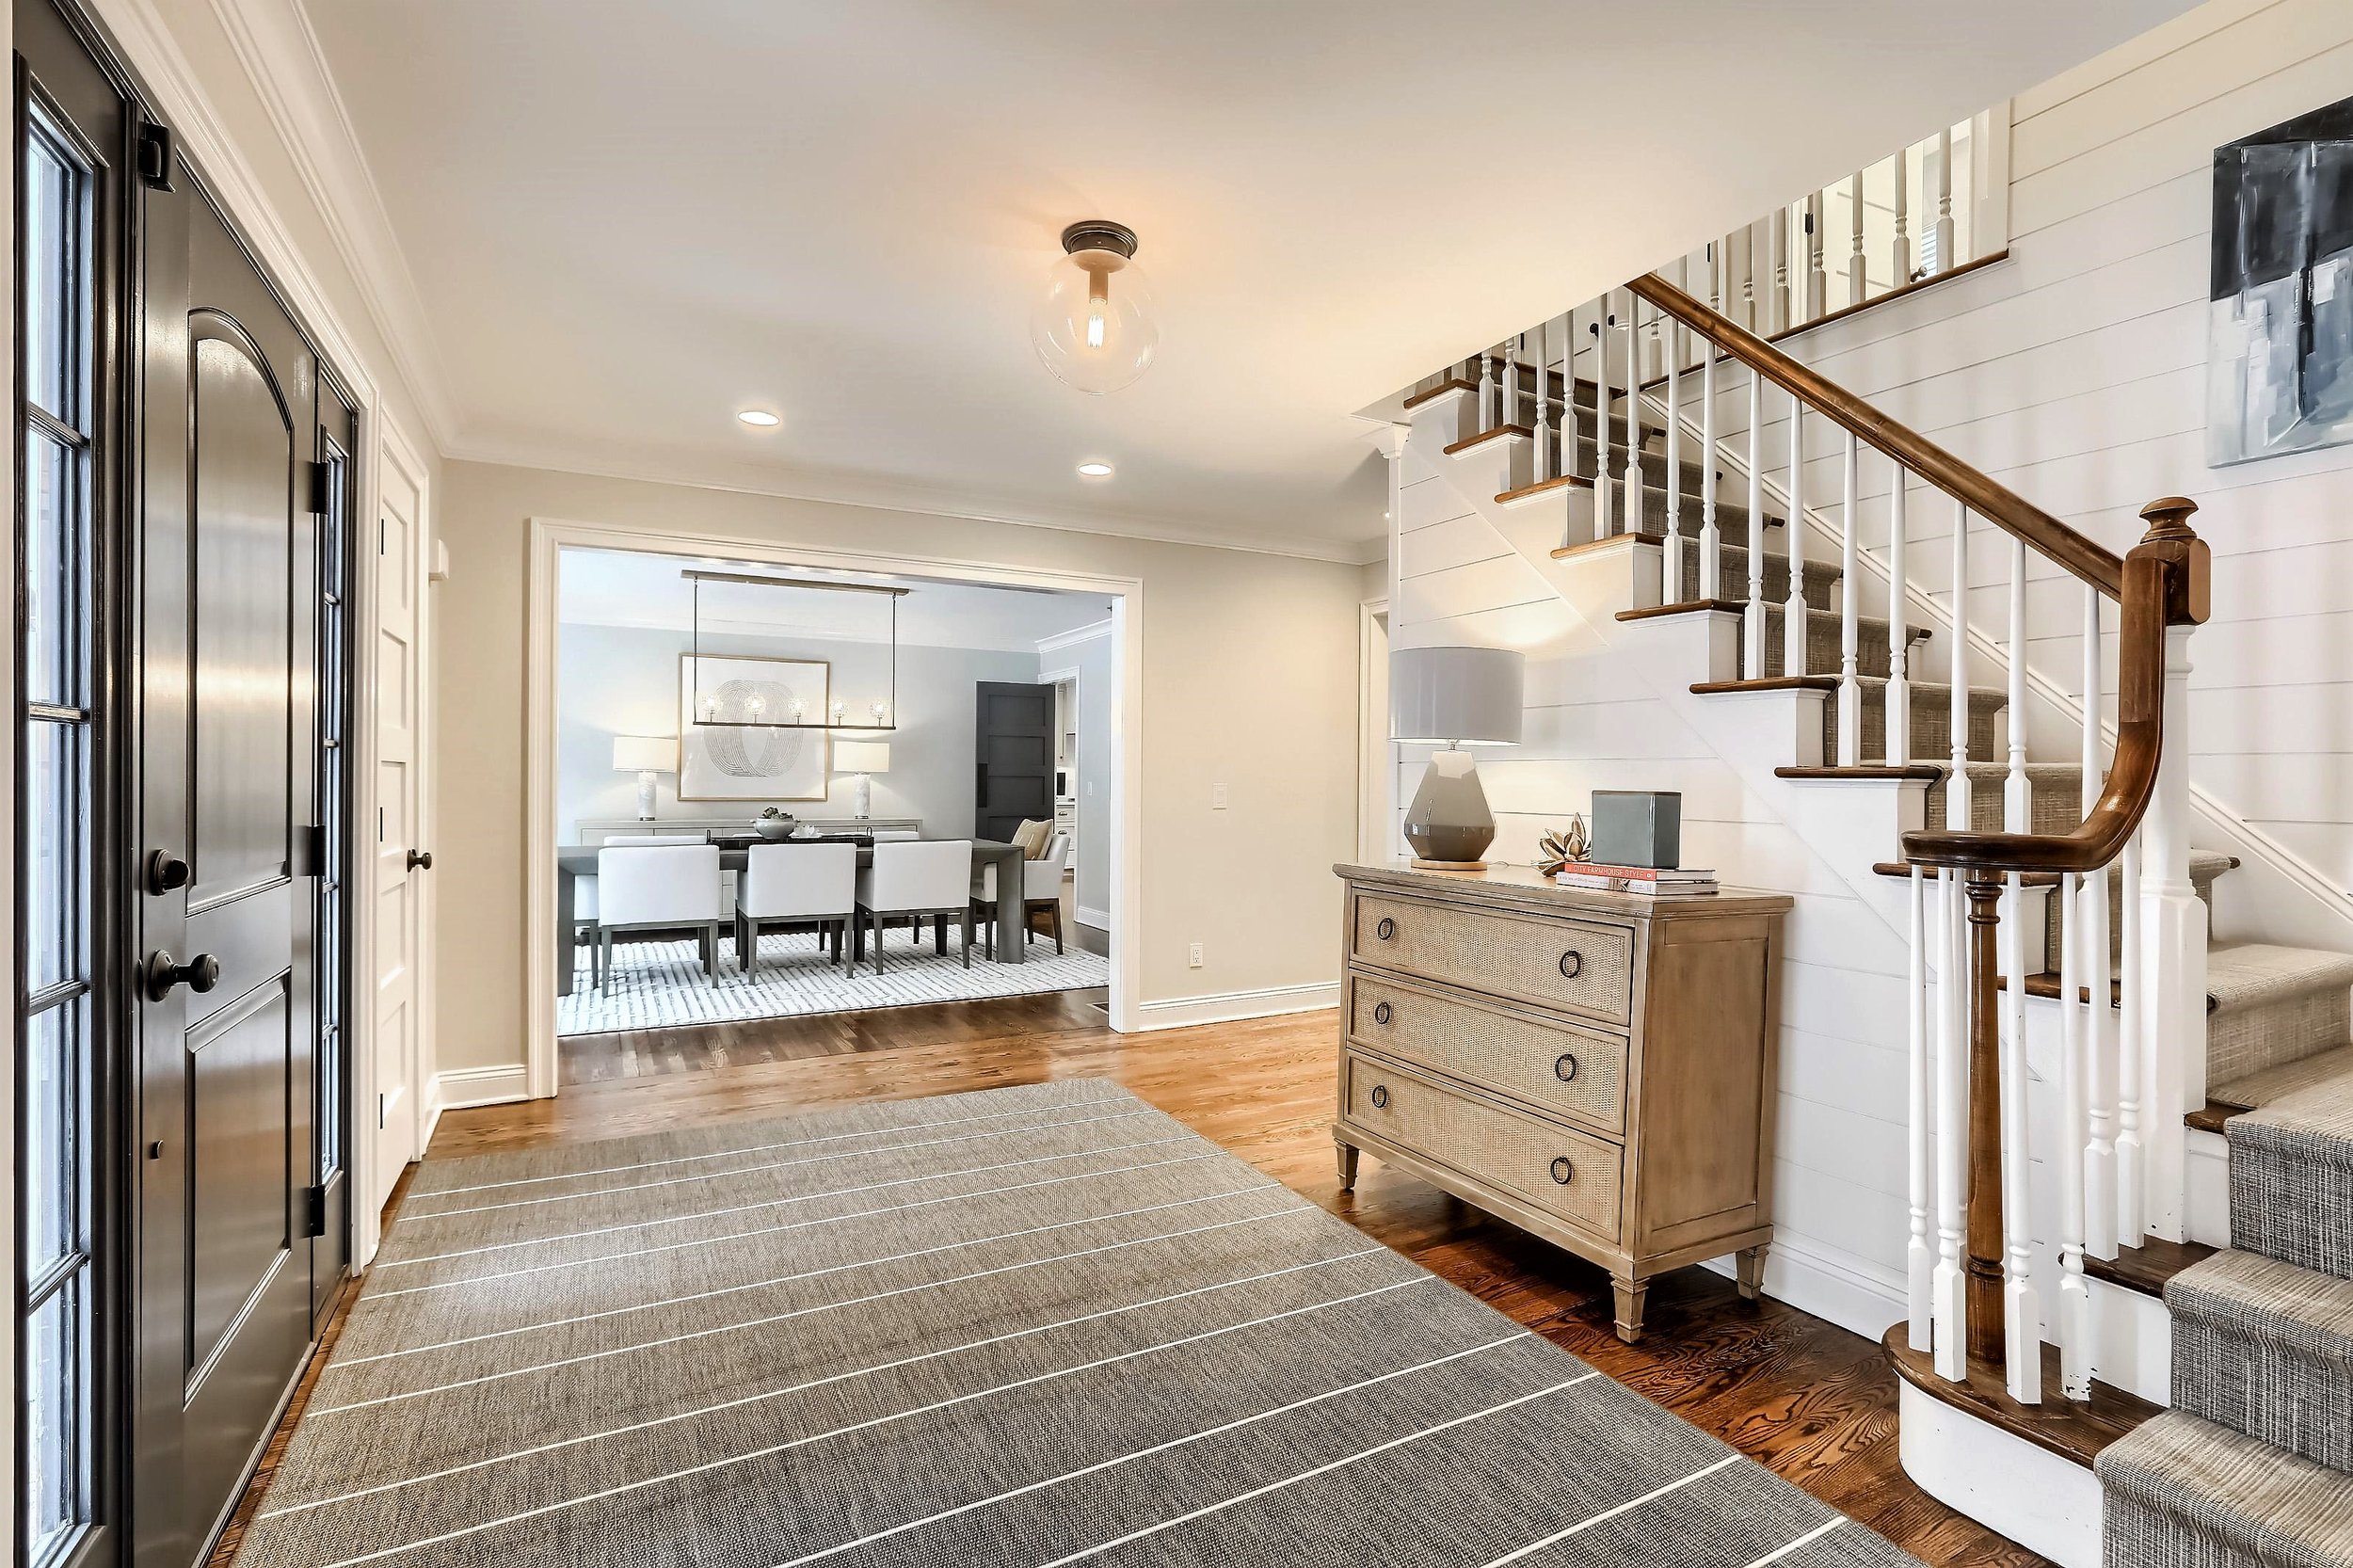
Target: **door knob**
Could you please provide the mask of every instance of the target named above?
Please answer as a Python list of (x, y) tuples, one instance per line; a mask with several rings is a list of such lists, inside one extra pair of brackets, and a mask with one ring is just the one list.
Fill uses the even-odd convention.
[(422, 852), (412, 849), (407, 853), (407, 868), (411, 871), (420, 870), (430, 871), (433, 865), (433, 856), (431, 851)]
[(149, 894), (158, 896), (186, 887), (191, 879), (191, 869), (188, 863), (167, 851), (159, 849), (152, 852), (148, 859), (146, 879)]
[(192, 992), (209, 993), (218, 982), (222, 968), (218, 959), (211, 953), (199, 953), (184, 963), (177, 963), (168, 952), (159, 950), (151, 954), (144, 965), (147, 994), (151, 1000), (163, 1000), (176, 985), (185, 984)]

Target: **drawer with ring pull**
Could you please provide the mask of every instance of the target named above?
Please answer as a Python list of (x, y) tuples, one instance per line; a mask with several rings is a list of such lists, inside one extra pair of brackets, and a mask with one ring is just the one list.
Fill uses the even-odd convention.
[(1623, 1025), (1632, 1017), (1632, 933), (1629, 927), (1436, 903), (1366, 891), (1355, 896), (1350, 954), (1357, 961), (1497, 996), (1570, 1011)]
[(1557, 1020), (1471, 1000), (1460, 995), (1391, 981), (1355, 969), (1348, 978), (1348, 1035), (1355, 1043), (1537, 1107), (1583, 1121), (1614, 1134), (1624, 1131), (1626, 1040)]
[(1619, 1146), (1577, 1132), (1547, 1119), (1458, 1094), (1415, 1073), (1349, 1052), (1344, 1060), (1344, 1118), (1418, 1156), (1474, 1175), (1477, 1181), (1613, 1241), (1619, 1230), (1623, 1154)]

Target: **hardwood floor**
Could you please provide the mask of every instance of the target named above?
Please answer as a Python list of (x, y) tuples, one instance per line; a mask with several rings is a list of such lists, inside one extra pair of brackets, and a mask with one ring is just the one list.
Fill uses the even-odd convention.
[(1897, 1456), (1897, 1383), (1875, 1344), (1776, 1302), (1742, 1303), (1729, 1279), (1694, 1268), (1660, 1278), (1650, 1290), (1647, 1336), (1632, 1347), (1616, 1340), (1606, 1273), (1367, 1158), (1356, 1192), (1339, 1192), (1329, 1129), (1335, 1023), (1329, 1011), (1127, 1036), (1111, 1032), (1096, 991), (589, 1038), (565, 1043), (565, 1090), (556, 1100), (447, 1112), (431, 1145), (435, 1157), (512, 1150), (659, 1129), (680, 1122), (770, 1116), (837, 1103), (899, 1099), (1086, 1075), (1112, 1079), (1358, 1227), (1887, 1536), (1929, 1563), (2026, 1568), (2043, 1560), (1930, 1499), (1905, 1478)]

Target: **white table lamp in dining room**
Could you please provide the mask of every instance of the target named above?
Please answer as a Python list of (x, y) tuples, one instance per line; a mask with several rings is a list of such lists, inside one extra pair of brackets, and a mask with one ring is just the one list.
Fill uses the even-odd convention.
[(871, 816), (872, 791), (871, 775), (889, 771), (889, 747), (888, 743), (838, 740), (833, 743), (832, 770), (837, 774), (855, 775), (854, 817), (864, 820)]
[(1392, 739), (1401, 744), (1437, 745), (1406, 814), (1403, 830), (1418, 868), (1477, 870), (1495, 836), (1495, 822), (1467, 746), (1518, 744), (1522, 738), (1524, 656), (1516, 650), (1469, 647), (1428, 647), (1399, 649), (1391, 656)]
[(613, 738), (613, 765), (616, 770), (637, 774), (637, 816), (640, 821), (655, 820), (655, 796), (656, 774), (678, 771), (678, 742), (671, 738), (617, 735)]

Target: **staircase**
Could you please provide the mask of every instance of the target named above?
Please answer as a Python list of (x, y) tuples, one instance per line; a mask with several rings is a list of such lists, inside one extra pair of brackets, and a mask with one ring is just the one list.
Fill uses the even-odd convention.
[[(2353, 1568), (2353, 954), (2208, 936), (2213, 888), (2238, 860), (2189, 845), (2182, 648), (2203, 610), (2190, 601), (2201, 559), (2182, 501), (2153, 504), (2149, 539), (2123, 563), (1827, 383), (1656, 275), (1610, 296), (1545, 327), (1422, 383), (1397, 408), (1425, 451), (1456, 462), (1488, 519), (1516, 542), (1557, 525), (1554, 564), (1622, 554), (1630, 566), (1621, 625), (1657, 628), (1702, 701), (1739, 704), (1780, 693), (1797, 718), (1777, 778), (1854, 797), (1853, 817), (1895, 828), (1855, 873), (1883, 878), (1913, 940), (1912, 1315), (1885, 1338), (1904, 1391), (1905, 1464), (1929, 1491), (2065, 1563)], [(2028, 552), (2086, 578), (2086, 686), (2099, 683), (2103, 624), (2146, 637), (2156, 663), (2112, 676), (2123, 724), (2111, 743), (2099, 702), (2057, 745), (2027, 716), (2024, 609)], [(1955, 576), (1967, 570), (1971, 514), (1999, 522), (2011, 556), (2009, 636), (1924, 624), (1905, 567), (1904, 511), (1923, 495), (1962, 504)], [(1859, 580), (1857, 450), (1895, 464), (1882, 584)], [(1848, 440), (1841, 496), (1809, 507), (1807, 420)], [(1789, 463), (1778, 495), (1766, 486), (1762, 407), (1768, 388), (1786, 391)], [(2027, 1151), (2029, 1094), (2057, 1096), (2059, 1135), (2033, 1170)], [(2058, 1225), (2030, 1236), (2025, 1213), (2057, 1180)], [(1727, 400), (1749, 399), (1746, 425), (1727, 440), (1715, 427)], [(2147, 768), (2138, 803), (2103, 797)]]

